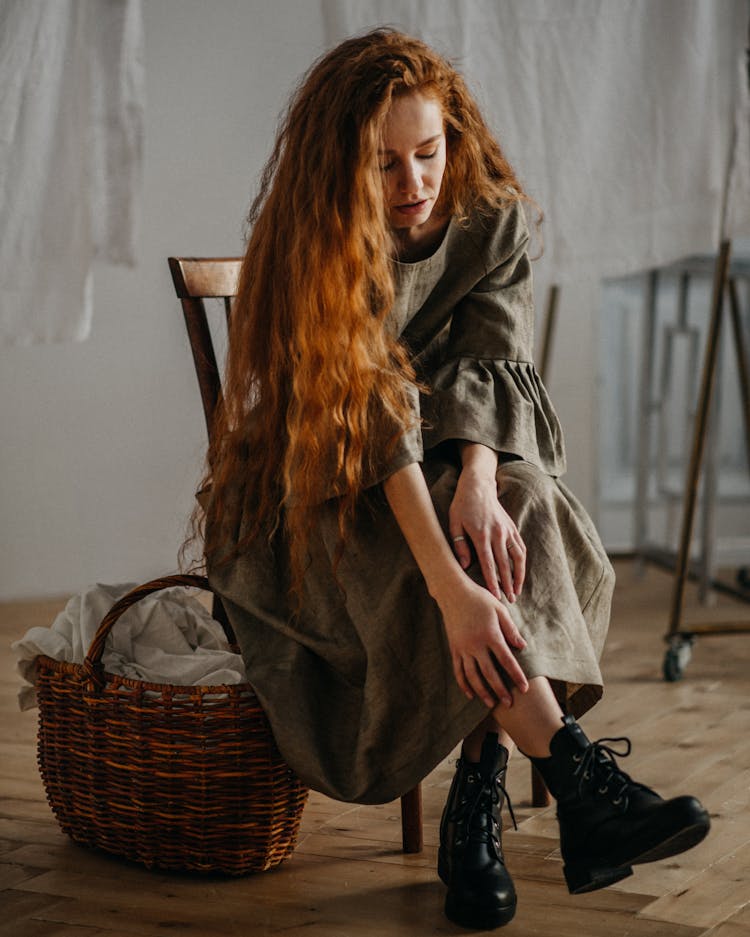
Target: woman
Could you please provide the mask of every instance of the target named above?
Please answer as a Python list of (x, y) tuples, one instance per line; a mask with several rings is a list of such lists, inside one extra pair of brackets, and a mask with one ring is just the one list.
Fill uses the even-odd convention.
[(223, 408), (210, 460), (206, 547), (210, 580), (224, 602), (283, 756), (308, 785), (341, 800), (385, 803), (414, 786), (463, 738), (463, 749), (441, 824), (439, 874), (447, 885), (446, 914), (464, 926), (496, 927), (512, 919), (517, 900), (499, 840), (506, 762), (515, 743), (538, 767), (557, 801), (565, 875), (571, 892), (600, 888), (631, 874), (631, 865), (683, 851), (707, 834), (708, 815), (693, 797), (665, 801), (621, 772), (607, 746), (589, 742), (574, 720), (601, 696), (600, 656), (607, 627), (614, 575), (590, 519), (558, 478), (566, 466), (559, 423), (532, 365), (533, 314), (524, 191), (457, 72), (422, 42), (383, 28), (343, 43), (315, 64), (300, 86), (284, 119), (250, 216), (252, 228), (233, 317)]

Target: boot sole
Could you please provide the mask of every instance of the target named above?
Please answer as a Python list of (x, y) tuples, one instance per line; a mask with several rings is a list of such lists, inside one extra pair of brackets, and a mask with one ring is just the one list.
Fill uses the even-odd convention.
[(570, 894), (580, 894), (606, 887), (631, 875), (633, 865), (657, 861), (683, 852), (695, 846), (704, 839), (710, 828), (710, 821), (708, 815), (704, 810), (705, 815), (650, 849), (625, 860), (616, 865), (600, 865), (588, 863), (584, 865), (567, 863), (563, 870)]
[(481, 909), (474, 906), (467, 906), (459, 904), (449, 892), (445, 902), (445, 915), (450, 921), (463, 927), (481, 930), (487, 930), (503, 926), (512, 920), (516, 912), (516, 901), (510, 905), (493, 909)]
[(682, 830), (662, 843), (632, 859), (631, 864), (638, 864), (656, 861), (681, 853), (693, 847), (702, 841), (710, 830), (710, 823), (707, 813), (705, 819)]
[(563, 870), (569, 893), (574, 894), (582, 894), (610, 886), (633, 874), (632, 867), (625, 865), (616, 867), (608, 866), (588, 866), (584, 867), (566, 865)]
[[(508, 905), (489, 909), (478, 908), (474, 905), (468, 906), (460, 904), (450, 890), (446, 896), (444, 911), (446, 916), (450, 921), (463, 927), (482, 930), (497, 928), (510, 922), (516, 914), (517, 900)], [(441, 848), (438, 854), (438, 874), (442, 882), (448, 887), (449, 881), (447, 864)]]

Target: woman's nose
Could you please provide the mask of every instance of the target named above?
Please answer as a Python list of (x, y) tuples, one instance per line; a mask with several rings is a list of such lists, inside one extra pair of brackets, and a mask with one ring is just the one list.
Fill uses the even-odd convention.
[(403, 193), (409, 195), (418, 195), (421, 189), (421, 173), (418, 166), (414, 162), (410, 161), (404, 164), (403, 171), (400, 181), (400, 187)]

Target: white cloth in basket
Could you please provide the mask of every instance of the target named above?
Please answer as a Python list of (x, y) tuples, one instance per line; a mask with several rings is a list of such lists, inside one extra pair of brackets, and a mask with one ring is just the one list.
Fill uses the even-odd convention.
[[(198, 685), (214, 686), (244, 683), (247, 679), (241, 655), (230, 652), (224, 631), (200, 602), (183, 587), (173, 587), (149, 595), (134, 604), (115, 623), (107, 639), (103, 655), (103, 664), (107, 672), (151, 683), (187, 686)], [(18, 692), (21, 710), (36, 706), (34, 659), (41, 654), (57, 660), (82, 664), (101, 621), (115, 602), (133, 588), (135, 584), (102, 585), (98, 584), (71, 598), (49, 628), (34, 627), (11, 646), (18, 658), (17, 668), (26, 683)]]

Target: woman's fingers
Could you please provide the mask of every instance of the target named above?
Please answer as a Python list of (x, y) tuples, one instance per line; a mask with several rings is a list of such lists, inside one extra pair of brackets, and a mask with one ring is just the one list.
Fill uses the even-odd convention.
[(495, 564), (496, 563), (502, 590), (509, 602), (515, 602), (516, 596), (514, 584), (513, 569), (511, 565), (511, 560), (509, 550), (511, 539), (502, 534), (495, 540), (493, 550)]
[(526, 555), (525, 546), (513, 520), (498, 501), (496, 487), (486, 488), (479, 486), (462, 486), (462, 475), (449, 511), (449, 529), (453, 547), (460, 565), (465, 571), (471, 565), (473, 547), (488, 591), (498, 600), (504, 595), (511, 604), (518, 598), (525, 579)]
[(512, 706), (512, 695), (503, 680), (495, 660), (492, 655), (486, 654), (478, 663), (479, 668), (486, 683), (492, 691), (495, 698), (491, 705), (495, 705), (499, 703), (508, 707)]
[[(494, 708), (503, 697), (509, 696), (499, 676), (490, 663), (480, 667), (479, 663), (473, 656), (463, 661), (464, 670), (473, 690), (476, 694), (488, 708)], [(490, 678), (494, 669), (494, 680), (490, 683)]]
[(460, 657), (454, 655), (452, 660), (453, 664), (454, 675), (459, 686), (462, 691), (467, 697), (470, 700), (474, 698), (474, 694), (464, 672), (464, 667)]
[(496, 599), (500, 600), (502, 596), (501, 587), (501, 583), (498, 579), (498, 570), (496, 564), (495, 556), (492, 547), (491, 542), (488, 540), (479, 545), (475, 545), (477, 556), (485, 583), (487, 588)]
[(525, 544), (514, 525), (510, 531), (500, 530), (494, 541), (493, 547), (494, 557), (498, 570), (503, 592), (509, 602), (513, 603), (519, 597), (525, 578), (526, 556)]
[(513, 586), (516, 597), (520, 594), (525, 580), (526, 562), (526, 547), (519, 533), (516, 531), (514, 536), (508, 540), (508, 553), (513, 565)]
[(520, 665), (513, 655), (509, 653), (505, 659), (498, 658), (498, 662), (502, 665), (510, 681), (518, 688), (520, 692), (525, 693), (528, 689), (528, 681)]
[[(486, 651), (478, 658), (470, 656), (458, 662), (458, 666), (453, 667), (461, 677), (459, 685), (467, 697), (478, 696), (489, 709), (499, 704), (509, 707), (513, 705), (512, 695), (505, 683), (498, 665), (500, 662), (493, 655)], [(509, 654), (503, 668), (512, 682), (524, 693), (528, 687), (527, 679), (512, 654)]]
[(520, 631), (506, 608), (500, 605), (497, 608), (498, 621), (502, 635), (508, 645), (518, 650), (523, 650), (526, 646), (526, 642)]
[(462, 569), (467, 569), (471, 562), (471, 555), (469, 539), (464, 529), (460, 526), (454, 526), (451, 530), (451, 534), (452, 544), (457, 558)]
[(528, 681), (520, 665), (508, 645), (522, 651), (526, 646), (526, 642), (520, 633), (505, 609), (501, 609), (498, 613), (498, 619), (505, 642), (497, 641), (490, 649), (509, 678), (518, 688), (522, 693), (528, 689)]
[(509, 688), (514, 685), (524, 694), (528, 689), (528, 680), (512, 649), (523, 650), (526, 646), (526, 642), (507, 610), (501, 605), (497, 605), (497, 618), (499, 633), (484, 646), (463, 654), (461, 671), (474, 693), (481, 698), (486, 705), (495, 706), (498, 702), (511, 707), (513, 699)]

